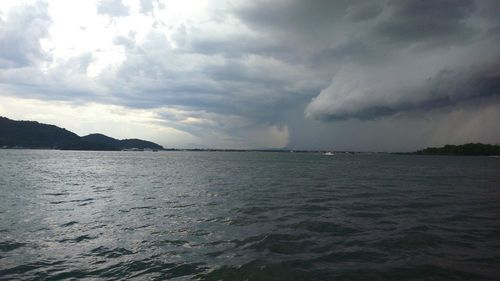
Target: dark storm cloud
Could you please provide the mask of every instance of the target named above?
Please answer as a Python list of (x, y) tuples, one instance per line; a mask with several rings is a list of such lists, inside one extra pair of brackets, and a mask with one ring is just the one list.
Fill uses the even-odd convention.
[(344, 42), (334, 47), (329, 47), (319, 50), (309, 57), (309, 62), (312, 67), (325, 66), (334, 63), (348, 63), (352, 62), (364, 64), (365, 63), (372, 63), (387, 59), (390, 53), (387, 49), (381, 49), (377, 48), (365, 40), (354, 40)]
[[(319, 96), (310, 103), (306, 110), (306, 115), (322, 120), (334, 120), (354, 118), (365, 120), (416, 110), (428, 110), (456, 104), (469, 100), (498, 94), (496, 78), (484, 78), (495, 71), (497, 57), (491, 57), (496, 51), (496, 45), (500, 45), (498, 37), (491, 32), (500, 13), (490, 12), (499, 6), (493, 1), (417, 1), (375, 1), (371, 2), (335, 1), (321, 1), (312, 3), (305, 1), (279, 1), (271, 3), (254, 2), (237, 9), (235, 14), (252, 29), (282, 41), (283, 52), (289, 52), (295, 59), (299, 58), (319, 77), (329, 73), (335, 82), (322, 90)], [(494, 62), (487, 67), (481, 64), (490, 61)], [(289, 51), (286, 46), (295, 48)], [(415, 63), (424, 60), (425, 64)], [(474, 55), (478, 61), (471, 60)]]
[[(495, 96), (500, 96), (500, 58), (488, 64), (476, 65), (444, 69), (420, 84), (407, 86), (403, 85), (399, 87), (390, 86), (375, 90), (377, 84), (372, 84), (374, 89), (365, 88), (353, 89), (352, 96), (360, 95), (350, 100), (335, 93), (335, 86), (342, 87), (342, 85), (334, 82), (330, 88), (325, 90), (320, 96), (309, 105), (307, 112), (318, 119), (334, 121), (355, 118), (363, 120), (371, 120), (381, 117), (414, 110), (429, 110), (444, 107), (454, 106), (467, 101)], [(328, 107), (329, 104), (341, 103), (341, 106)], [(370, 95), (379, 96), (374, 99), (366, 95), (367, 91)], [(318, 112), (323, 114), (313, 115)]]
[(298, 33), (307, 36), (307, 32), (315, 34), (319, 31), (333, 28), (332, 24), (338, 21), (347, 14), (348, 9), (355, 6), (362, 1), (342, 1), (319, 0), (314, 2), (298, 0), (290, 1), (254, 1), (250, 3), (246, 3), (242, 7), (236, 8), (236, 15), (245, 22), (257, 28), (267, 31), (271, 30), (282, 31), (286, 33)]
[(467, 20), (475, 10), (476, 6), (474, 1), (466, 0), (446, 0), (434, 1), (407, 0), (403, 1), (391, 1), (386, 5), (390, 11), (390, 16), (376, 25), (375, 29), (379, 36), (398, 42), (425, 42), (428, 40), (435, 42), (454, 42), (466, 40), (473, 35), (475, 30), (467, 24)]
[(352, 5), (347, 8), (346, 15), (347, 18), (353, 21), (363, 21), (372, 19), (376, 17), (383, 11), (383, 4), (376, 1), (367, 2), (356, 5)]
[(389, 1), (386, 5), (385, 16), (379, 16), (361, 35), (321, 51), (312, 56), (313, 65), (323, 65), (340, 63), (341, 67), (335, 73), (331, 84), (320, 93), (306, 108), (306, 115), (322, 120), (339, 120), (353, 118), (365, 120), (416, 110), (426, 110), (453, 105), (469, 100), (499, 94), (498, 79), (494, 74), (499, 71), (500, 62), (496, 46), (500, 45), (500, 38), (488, 31), (495, 25), (495, 20), (488, 20), (480, 14), (487, 10), (485, 1), (479, 7), (472, 1)]

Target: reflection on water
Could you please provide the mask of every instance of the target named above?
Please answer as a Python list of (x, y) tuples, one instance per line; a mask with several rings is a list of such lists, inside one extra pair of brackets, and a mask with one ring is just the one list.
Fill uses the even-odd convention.
[(500, 239), (498, 219), (500, 215), (500, 159), (483, 157), (443, 157), (384, 155), (346, 155), (324, 156), (319, 154), (208, 152), (91, 152), (2, 150), (0, 157), (0, 279), (128, 278), (145, 279), (262, 280), (493, 280), (499, 277)]

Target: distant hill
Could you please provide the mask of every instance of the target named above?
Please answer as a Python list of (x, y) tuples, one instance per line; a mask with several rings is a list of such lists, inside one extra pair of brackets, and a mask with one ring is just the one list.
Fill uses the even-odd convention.
[(50, 149), (75, 150), (118, 150), (130, 148), (149, 149), (163, 149), (163, 147), (152, 142), (137, 139), (125, 140), (119, 140), (100, 134), (94, 134), (83, 137), (81, 137), (74, 133), (65, 129), (53, 125), (45, 124), (34, 121), (16, 121), (4, 117), (0, 117), (0, 147), (17, 147), (21, 148)]
[(92, 134), (82, 137), (82, 139), (90, 142), (103, 144), (112, 146), (117, 147), (120, 149), (130, 149), (134, 148), (143, 149), (153, 149), (162, 150), (163, 147), (155, 143), (148, 141), (137, 139), (130, 139), (118, 140), (102, 134)]
[(500, 145), (496, 145), (477, 143), (467, 143), (469, 144), (457, 145), (446, 145), (442, 147), (432, 147), (423, 149), (416, 152), (413, 154), (424, 155), (459, 155), (470, 156), (474, 155), (483, 156), (487, 156), (500, 155)]
[(81, 139), (89, 142), (98, 143), (114, 147), (119, 147), (119, 143), (120, 141), (111, 137), (101, 134), (99, 134), (95, 133), (97, 134), (92, 134), (85, 136), (81, 137)]

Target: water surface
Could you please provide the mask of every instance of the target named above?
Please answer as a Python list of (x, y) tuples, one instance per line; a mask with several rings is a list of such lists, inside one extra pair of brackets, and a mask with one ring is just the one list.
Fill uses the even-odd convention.
[(318, 154), (235, 152), (86, 152), (28, 150), (0, 150), (0, 280), (55, 280), (73, 278), (115, 280), (119, 279), (272, 280), (498, 280), (500, 273), (500, 159), (484, 157), (453, 157), (389, 155), (344, 155), (326, 156)]

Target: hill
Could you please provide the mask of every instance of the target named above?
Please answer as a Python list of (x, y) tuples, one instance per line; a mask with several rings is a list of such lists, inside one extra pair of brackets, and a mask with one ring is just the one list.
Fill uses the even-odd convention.
[(130, 149), (134, 148), (143, 149), (154, 149), (161, 150), (164, 148), (157, 144), (152, 142), (139, 139), (128, 139), (120, 140), (101, 134), (92, 134), (82, 137), (82, 139), (90, 142), (103, 144), (112, 146), (117, 147), (120, 149)]
[(60, 147), (64, 145), (77, 143), (81, 140), (79, 136), (65, 129), (53, 125), (43, 124), (32, 121), (16, 121), (8, 119), (9, 118), (0, 117), (0, 145), (5, 146), (17, 146), (39, 148), (53, 148)]
[(29, 148), (60, 149), (85, 150), (116, 150), (116, 148), (100, 144), (88, 142), (81, 139), (78, 135), (63, 128), (52, 125), (40, 123), (33, 121), (15, 121), (4, 117), (0, 117), (0, 146)]
[(79, 150), (118, 150), (130, 148), (136, 148), (143, 149), (147, 148), (154, 149), (163, 149), (163, 147), (152, 142), (137, 139), (127, 140), (119, 140), (100, 134), (95, 134), (81, 137), (74, 133), (63, 128), (58, 127), (54, 125), (40, 123), (35, 121), (16, 121), (0, 116), (0, 147), (16, 147), (23, 148), (46, 149)]
[(163, 147), (155, 143), (149, 141), (138, 139), (123, 139), (125, 140), (120, 140), (120, 147), (123, 149), (137, 148), (142, 149), (155, 149), (160, 150), (164, 149)]
[(483, 156), (487, 156), (500, 155), (500, 145), (496, 145), (477, 143), (467, 143), (469, 144), (457, 145), (446, 145), (442, 147), (432, 147), (423, 149), (416, 152), (413, 154), (424, 155), (459, 155), (470, 156), (474, 155)]
[(82, 139), (89, 142), (98, 143), (110, 146), (116, 147), (118, 148), (119, 147), (119, 143), (120, 141), (111, 137), (101, 134), (95, 133), (97, 134), (92, 134), (85, 136), (81, 137), (81, 139)]

